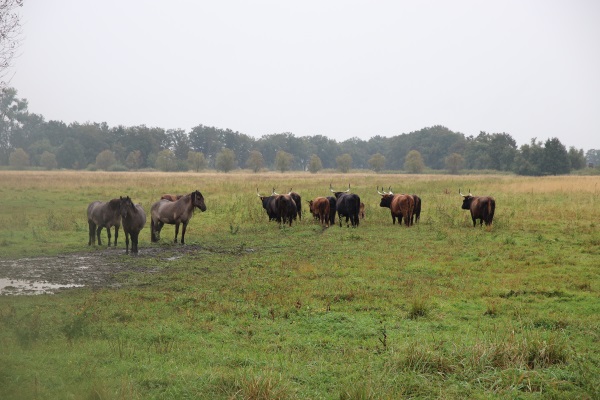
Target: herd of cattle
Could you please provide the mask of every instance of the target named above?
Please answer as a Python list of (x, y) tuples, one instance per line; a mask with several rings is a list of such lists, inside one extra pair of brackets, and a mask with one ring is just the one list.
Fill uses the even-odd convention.
[[(107, 228), (108, 245), (111, 246), (111, 227), (115, 228), (114, 243), (116, 247), (119, 228), (122, 224), (126, 239), (126, 253), (129, 253), (129, 237), (132, 241), (131, 252), (137, 254), (139, 233), (146, 223), (146, 215), (140, 204), (135, 205), (128, 196), (106, 202), (94, 201), (88, 205), (87, 212), (89, 231), (88, 245), (95, 244), (97, 238), (98, 245), (102, 245), (100, 235), (102, 228)], [(183, 195), (165, 194), (151, 206), (151, 242), (160, 241), (160, 232), (165, 223), (175, 225), (175, 235), (174, 242), (177, 243), (180, 223), (182, 225), (181, 244), (185, 244), (185, 232), (195, 208), (206, 211), (203, 195), (197, 190), (189, 194)], [(335, 217), (337, 213), (340, 228), (344, 217), (347, 226), (358, 227), (360, 220), (364, 218), (364, 205), (357, 194), (350, 193), (350, 184), (346, 191), (336, 191), (329, 185), (333, 196), (321, 197), (308, 201), (310, 214), (326, 228), (335, 224)], [(291, 226), (293, 221), (302, 218), (301, 196), (292, 190), (285, 194), (277, 194), (274, 187), (271, 196), (261, 196), (257, 188), (257, 194), (270, 220)], [(386, 207), (390, 209), (393, 222), (410, 226), (419, 221), (421, 210), (421, 198), (414, 194), (394, 194), (391, 189), (379, 191), (377, 186), (377, 193), (381, 196), (380, 207)], [(463, 195), (459, 188), (459, 193), (463, 198), (462, 209), (469, 210), (475, 227), (478, 219), (481, 224), (492, 225), (495, 209), (495, 201), (493, 197), (483, 196)]]
[[(350, 193), (350, 184), (346, 191), (336, 191), (330, 186), (330, 190), (334, 196), (320, 197), (308, 201), (310, 213), (325, 227), (334, 225), (337, 212), (340, 228), (344, 217), (347, 226), (358, 227), (360, 219), (364, 218), (364, 205), (358, 195)], [(404, 221), (405, 226), (411, 226), (420, 219), (422, 200), (417, 194), (394, 194), (390, 187), (387, 192), (376, 187), (377, 193), (381, 196), (380, 207), (386, 207), (390, 209), (393, 225), (397, 218), (400, 225)], [(291, 224), (297, 217), (301, 220), (301, 198), (299, 194), (291, 190), (286, 194), (277, 194), (274, 188), (271, 196), (261, 196), (257, 188), (257, 193), (270, 220), (275, 220), (282, 224)], [(459, 188), (459, 193), (463, 198), (462, 209), (470, 210), (473, 226), (479, 219), (480, 225), (492, 225), (495, 209), (495, 199), (487, 196), (473, 196), (469, 190), (469, 195), (463, 195)]]

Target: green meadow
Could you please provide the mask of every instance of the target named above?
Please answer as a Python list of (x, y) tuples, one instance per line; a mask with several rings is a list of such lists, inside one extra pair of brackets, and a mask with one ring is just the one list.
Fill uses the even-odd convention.
[[(440, 399), (600, 399), (600, 177), (568, 176), (535, 178), (504, 175), (409, 175), (361, 173), (191, 173), (54, 171), (46, 172), (0, 171), (0, 259), (14, 260), (84, 254), (122, 267), (115, 278), (118, 285), (75, 288), (45, 295), (0, 296), (0, 399)], [(125, 256), (123, 231), (116, 249), (88, 245), (86, 209), (90, 202), (128, 195), (148, 211), (162, 193), (188, 193), (198, 189), (204, 194), (207, 212), (196, 212), (188, 227), (185, 245), (173, 244), (174, 226), (164, 225), (159, 243), (150, 243), (150, 220), (140, 234), (139, 256)], [(310, 217), (307, 200), (328, 195), (330, 182), (337, 191), (350, 187), (366, 205), (366, 216), (358, 228), (322, 227)], [(273, 187), (280, 193), (292, 188), (303, 197), (303, 218), (289, 227), (269, 222), (256, 193), (270, 194)], [(376, 186), (392, 187), (395, 193), (416, 193), (423, 199), (421, 221), (410, 228), (392, 224), (389, 208), (380, 208)], [(493, 227), (473, 227), (469, 212), (461, 209), (460, 189), (478, 195), (492, 195), (497, 200)]]

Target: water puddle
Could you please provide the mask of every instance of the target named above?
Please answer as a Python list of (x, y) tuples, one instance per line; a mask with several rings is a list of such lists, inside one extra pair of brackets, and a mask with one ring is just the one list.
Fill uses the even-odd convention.
[(0, 278), (0, 295), (25, 295), (48, 294), (55, 293), (57, 290), (85, 286), (82, 284), (62, 284), (52, 283), (45, 281), (38, 281), (14, 279)]

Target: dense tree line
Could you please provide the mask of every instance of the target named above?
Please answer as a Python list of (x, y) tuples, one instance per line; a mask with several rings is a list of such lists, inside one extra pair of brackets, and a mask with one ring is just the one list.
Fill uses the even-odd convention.
[(68, 125), (61, 121), (45, 121), (43, 116), (29, 112), (26, 99), (18, 99), (16, 89), (3, 87), (0, 99), (0, 165), (9, 165), (14, 168), (40, 167), (45, 168), (128, 170), (155, 168), (166, 171), (195, 170), (214, 168), (225, 172), (238, 168), (247, 168), (257, 172), (265, 168), (279, 171), (298, 170), (317, 172), (322, 169), (336, 169), (345, 173), (351, 169), (392, 170), (420, 173), (428, 169), (458, 173), (463, 169), (510, 171), (524, 175), (566, 174), (573, 170), (585, 168), (589, 163), (600, 164), (600, 150), (567, 149), (556, 137), (542, 142), (535, 138), (529, 143), (518, 147), (514, 139), (507, 133), (485, 133), (469, 137), (442, 126), (434, 126), (392, 137), (373, 136), (368, 140), (353, 138), (339, 142), (321, 135), (297, 137), (290, 133), (280, 133), (265, 135), (258, 139), (231, 130), (199, 125), (189, 131), (145, 126), (109, 126), (105, 123), (72, 123)]

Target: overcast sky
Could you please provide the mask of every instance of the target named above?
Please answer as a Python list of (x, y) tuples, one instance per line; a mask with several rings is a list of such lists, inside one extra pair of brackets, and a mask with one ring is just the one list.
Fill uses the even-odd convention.
[(520, 145), (557, 136), (566, 147), (600, 150), (600, 0), (407, 1), (391, 0), (216, 1), (150, 0), (27, 0), (21, 11), (23, 29), (21, 55), (15, 60), (10, 85), (17, 89), (19, 97), (29, 100), (29, 111), (61, 122), (107, 122), (110, 126), (137, 125), (187, 130), (199, 124), (242, 132), (257, 138), (267, 134), (290, 132), (297, 136), (322, 135), (341, 141), (355, 136), (365, 140), (377, 135), (389, 137), (440, 124), (468, 136), (482, 132), (510, 134)]

